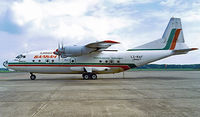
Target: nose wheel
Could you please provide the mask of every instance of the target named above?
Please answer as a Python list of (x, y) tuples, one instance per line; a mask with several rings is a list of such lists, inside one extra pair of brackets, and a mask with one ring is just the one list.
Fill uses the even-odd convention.
[(36, 75), (33, 74), (33, 73), (29, 73), (31, 74), (30, 78), (31, 80), (35, 80), (36, 79)]
[(84, 73), (82, 74), (83, 80), (86, 80), (91, 79), (96, 80), (97, 79), (97, 75), (94, 73)]

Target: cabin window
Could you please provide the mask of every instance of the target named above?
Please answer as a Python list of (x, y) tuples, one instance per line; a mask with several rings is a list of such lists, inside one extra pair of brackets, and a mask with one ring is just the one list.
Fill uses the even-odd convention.
[(32, 60), (32, 62), (35, 62), (35, 60)]
[(52, 63), (54, 63), (54, 60), (52, 60)]
[(117, 63), (120, 63), (119, 59), (118, 61), (117, 59)]
[(47, 58), (46, 62), (48, 63), (49, 61)]
[(106, 60), (105, 63), (108, 63), (108, 60)]
[(38, 62), (41, 62), (41, 60), (38, 60)]
[(99, 60), (100, 63), (102, 63), (102, 60)]
[(110, 60), (110, 63), (113, 63), (113, 60)]
[(26, 58), (26, 56), (21, 54), (16, 57), (17, 59)]
[(15, 58), (19, 58), (18, 59), (23, 57), (21, 56), (23, 55), (19, 55)]
[(71, 63), (74, 63), (74, 60), (71, 60)]

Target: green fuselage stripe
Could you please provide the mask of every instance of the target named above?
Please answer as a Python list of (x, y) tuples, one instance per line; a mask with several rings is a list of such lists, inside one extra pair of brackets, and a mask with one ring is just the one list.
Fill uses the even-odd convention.
[(114, 63), (116, 64), (112, 63), (57, 63), (59, 62), (55, 63), (57, 62), (53, 63), (39, 62), (11, 62), (7, 64), (10, 65), (105, 65), (105, 66), (109, 65), (113, 66), (112, 65), (114, 66), (117, 65), (121, 66), (120, 65), (124, 66), (122, 65), (127, 65), (132, 68), (135, 68), (137, 66), (135, 64), (131, 63)]

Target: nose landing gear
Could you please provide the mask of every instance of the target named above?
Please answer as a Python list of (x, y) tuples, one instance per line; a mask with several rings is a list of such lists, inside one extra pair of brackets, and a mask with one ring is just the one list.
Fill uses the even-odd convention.
[(33, 74), (33, 73), (29, 73), (31, 74), (30, 78), (31, 80), (35, 80), (36, 79), (36, 75)]
[(97, 79), (97, 75), (94, 73), (84, 73), (82, 74), (83, 80), (86, 80), (91, 79), (96, 80)]

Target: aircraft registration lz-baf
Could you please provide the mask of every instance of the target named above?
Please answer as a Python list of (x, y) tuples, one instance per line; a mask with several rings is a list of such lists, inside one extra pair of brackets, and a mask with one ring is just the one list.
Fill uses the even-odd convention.
[(24, 54), (21, 54), (12, 60), (6, 61), (2, 64), (6, 67), (18, 71), (28, 72), (32, 75), (30, 76), (31, 80), (35, 80), (36, 76), (32, 73), (58, 74), (82, 74), (83, 79), (87, 80), (88, 79), (97, 79), (97, 74), (105, 74), (122, 72), (126, 70), (140, 66), (171, 56), (176, 55), (185, 54), (193, 50), (197, 50), (197, 48), (188, 48), (184, 42), (184, 39), (181, 22), (180, 18), (171, 18), (165, 31), (161, 39), (156, 40), (138, 47), (121, 52), (113, 50), (107, 50), (107, 48), (114, 44), (119, 44), (119, 42), (108, 40), (98, 42), (90, 43), (84, 46), (65, 46), (59, 47), (55, 50), (41, 51), (36, 51)]

